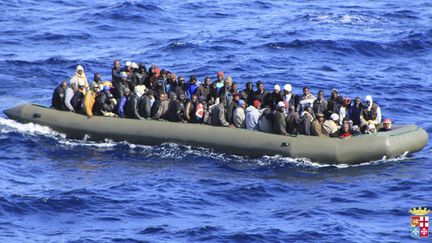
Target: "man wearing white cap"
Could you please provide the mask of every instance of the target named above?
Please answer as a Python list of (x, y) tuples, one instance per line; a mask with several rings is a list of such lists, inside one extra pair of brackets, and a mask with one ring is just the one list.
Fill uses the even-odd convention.
[(339, 115), (335, 113), (334, 113), (330, 116), (330, 120), (326, 120), (323, 124), (323, 131), (324, 135), (332, 137), (337, 137), (338, 135), (337, 133), (338, 129), (338, 125)]
[(271, 110), (275, 110), (276, 108), (276, 106), (279, 101), (283, 101), (282, 93), (280, 91), (280, 86), (278, 85), (274, 85), (274, 90), (270, 95), (270, 101), (268, 105), (270, 106)]
[(287, 113), (289, 112), (288, 108), (292, 105), (295, 107), (299, 106), (298, 105), (298, 96), (293, 93), (292, 90), (292, 86), (289, 84), (285, 84), (284, 86), (284, 90), (283, 101), (285, 105), (285, 112)]
[(283, 135), (287, 135), (286, 126), (286, 121), (285, 104), (283, 101), (279, 101), (276, 106), (277, 109), (276, 109), (274, 117), (274, 125), (275, 133), (278, 134)]

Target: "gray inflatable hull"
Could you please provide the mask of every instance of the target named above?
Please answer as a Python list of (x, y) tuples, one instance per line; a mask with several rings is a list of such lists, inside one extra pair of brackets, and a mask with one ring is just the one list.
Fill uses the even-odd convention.
[(408, 153), (413, 153), (424, 148), (428, 140), (428, 134), (421, 128), (415, 125), (398, 126), (391, 131), (368, 135), (357, 136), (345, 139), (309, 136), (284, 136), (240, 129), (193, 124), (185, 124), (162, 121), (125, 119), (96, 116), (90, 119), (83, 115), (70, 112), (60, 111), (31, 104), (25, 104), (4, 111), (9, 118), (25, 123), (30, 122), (46, 126), (65, 134), (70, 138), (82, 138), (86, 135), (89, 140), (99, 141), (109, 139), (116, 141), (125, 141), (136, 144), (155, 145), (167, 142), (210, 148), (225, 153), (243, 155), (254, 157), (278, 155), (294, 158), (306, 158), (318, 163), (337, 164), (355, 164), (388, 158), (393, 158)]

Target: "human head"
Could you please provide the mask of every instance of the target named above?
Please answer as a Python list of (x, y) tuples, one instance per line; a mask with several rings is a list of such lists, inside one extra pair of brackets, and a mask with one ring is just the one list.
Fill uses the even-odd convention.
[(131, 64), (131, 70), (135, 71), (139, 69), (139, 67), (137, 63), (133, 62)]
[(276, 106), (279, 111), (284, 111), (285, 109), (285, 103), (283, 101), (279, 101)]
[(147, 90), (147, 94), (150, 98), (154, 97), (154, 91), (150, 89)]
[(349, 97), (345, 97), (343, 100), (342, 105), (344, 107), (349, 107), (351, 104), (351, 99)]
[(289, 84), (285, 84), (284, 87), (284, 93), (286, 94), (290, 94), (292, 91), (292, 86)]
[(251, 82), (247, 82), (246, 85), (246, 90), (252, 91), (253, 89), (253, 83)]
[(101, 76), (101, 74), (99, 73), (94, 73), (94, 77), (93, 81), (98, 83), (102, 81)]
[(185, 84), (185, 78), (183, 76), (179, 76), (178, 78), (178, 82), (180, 86), (184, 86)]
[(293, 105), (291, 105), (290, 104), (289, 109), (290, 114), (291, 112), (295, 112), (295, 106)]
[(338, 91), (336, 89), (332, 89), (331, 93), (331, 97), (332, 99), (336, 99), (338, 96)]
[(235, 82), (233, 82), (232, 85), (232, 90), (237, 91), (238, 89), (238, 84)]
[(80, 75), (82, 75), (84, 73), (84, 69), (81, 65), (77, 65), (76, 68), (76, 72)]
[(160, 72), (160, 77), (162, 77), (164, 79), (168, 78), (167, 77), (167, 71), (164, 69), (163, 68)]
[(280, 91), (280, 86), (276, 84), (275, 86), (274, 84), (274, 91), (277, 95)]
[(61, 88), (65, 90), (67, 89), (67, 84), (68, 86), (67, 81), (68, 80), (63, 80), (60, 84)]
[(334, 121), (334, 122), (338, 122), (339, 118), (339, 115), (335, 113), (333, 113), (330, 117), (330, 119)]
[(120, 61), (119, 60), (115, 60), (113, 64), (115, 69), (120, 69)]
[(305, 86), (304, 88), (303, 86), (303, 92), (304, 96), (308, 96), (310, 94), (310, 90), (309, 87)]
[(344, 122), (343, 125), (343, 132), (350, 132), (350, 123), (348, 122)]
[(136, 87), (135, 85), (134, 92), (137, 96), (137, 97), (141, 97), (144, 94), (145, 90), (145, 86), (143, 85), (137, 85)]
[(191, 75), (189, 81), (190, 83), (195, 84), (197, 83), (197, 79), (196, 75)]
[(385, 120), (384, 118), (383, 124), (383, 128), (386, 130), (390, 130), (392, 126), (392, 122), (391, 119), (387, 118)]
[(253, 102), (253, 106), (258, 109), (261, 107), (261, 101), (257, 100), (254, 100)]
[(125, 88), (124, 90), (124, 94), (125, 96), (129, 96), (131, 92), (129, 88)]
[(318, 93), (318, 100), (323, 100), (324, 98), (324, 91), (323, 90), (319, 90)]
[(217, 73), (217, 78), (218, 82), (222, 82), (224, 78), (224, 72), (220, 71), (218, 72)]
[(238, 106), (242, 107), (244, 110), (246, 106), (246, 104), (244, 100), (239, 100), (237, 104), (238, 104)]
[(373, 100), (372, 96), (368, 95), (365, 97), (366, 106), (367, 105), (369, 107), (371, 107), (373, 104)]
[(256, 82), (257, 89), (262, 92), (263, 90), (264, 92), (264, 86), (262, 82), (261, 81), (257, 81), (259, 82)]
[(138, 70), (143, 73), (144, 72), (146, 72), (146, 69), (145, 64), (141, 63), (140, 64), (139, 62), (138, 67), (139, 65)]
[(196, 103), (198, 100), (198, 96), (195, 94), (194, 93), (191, 97), (191, 101), (194, 103)]
[(232, 83), (233, 81), (231, 76), (228, 76), (225, 80), (225, 84), (223, 84), (227, 87), (231, 87), (232, 85)]
[(152, 69), (153, 73), (153, 75), (155, 78), (159, 78), (161, 71), (161, 69), (157, 67), (156, 67)]
[[(178, 99), (183, 102), (185, 99), (185, 94), (184, 93), (180, 93)], [(196, 96), (195, 94), (195, 98), (196, 100)]]
[(91, 86), (91, 90), (92, 90), (97, 93), (99, 92), (100, 88), (99, 84), (96, 82), (92, 82)]
[(211, 83), (211, 78), (207, 76), (204, 81), (204, 85), (207, 87), (209, 87)]
[(237, 102), (240, 100), (240, 94), (236, 93), (235, 95), (234, 93), (233, 100)]
[(127, 81), (126, 80), (128, 76), (126, 72), (122, 72), (121, 71), (120, 76), (123, 81)]
[(361, 104), (361, 100), (360, 97), (356, 97), (354, 101), (354, 103), (357, 107), (358, 106)]
[(108, 95), (110, 92), (110, 87), (108, 85), (104, 85), (106, 86), (103, 86), (103, 92), (107, 93)]

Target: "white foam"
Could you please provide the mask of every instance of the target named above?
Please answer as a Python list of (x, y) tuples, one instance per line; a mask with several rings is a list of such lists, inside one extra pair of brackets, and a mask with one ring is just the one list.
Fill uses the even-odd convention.
[(0, 131), (3, 133), (18, 132), (30, 135), (41, 135), (51, 137), (58, 137), (65, 138), (66, 136), (53, 130), (48, 127), (32, 123), (25, 123), (25, 124), (17, 122), (13, 120), (0, 117)]

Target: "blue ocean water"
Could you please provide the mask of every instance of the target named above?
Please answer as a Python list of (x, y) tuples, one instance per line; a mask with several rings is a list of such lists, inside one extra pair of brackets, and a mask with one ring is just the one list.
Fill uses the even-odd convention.
[[(7, 242), (189, 242), (193, 241), (242, 242), (396, 242), (410, 241), (410, 207), (432, 206), (431, 142), (422, 152), (390, 161), (378, 161), (355, 167), (319, 165), (306, 160), (277, 157), (250, 158), (216, 153), (211, 150), (167, 143), (155, 147), (121, 143), (68, 140), (48, 128), (30, 124), (19, 124), (0, 115), (0, 242)], [(275, 84), (291, 83), (297, 93), (306, 84), (316, 93), (322, 87), (328, 96), (330, 88), (336, 88), (344, 95), (357, 96), (373, 95), (382, 108), (385, 116), (393, 119), (395, 123), (415, 123), (425, 128), (431, 138), (432, 130), (432, 63), (432, 3), (426, 0), (410, 1), (354, 1), (350, 0), (284, 1), (257, 0), (247, 1), (198, 1), (44, 0), (10, 0), (0, 4), (0, 111), (25, 101), (49, 105), (52, 91), (61, 80), (72, 77), (76, 63), (84, 65), (88, 78), (95, 72), (102, 72), (104, 79), (110, 79), (110, 68), (115, 58), (154, 64), (186, 76), (196, 74), (201, 79), (222, 69), (242, 86), (248, 81), (263, 80), (269, 90)]]

